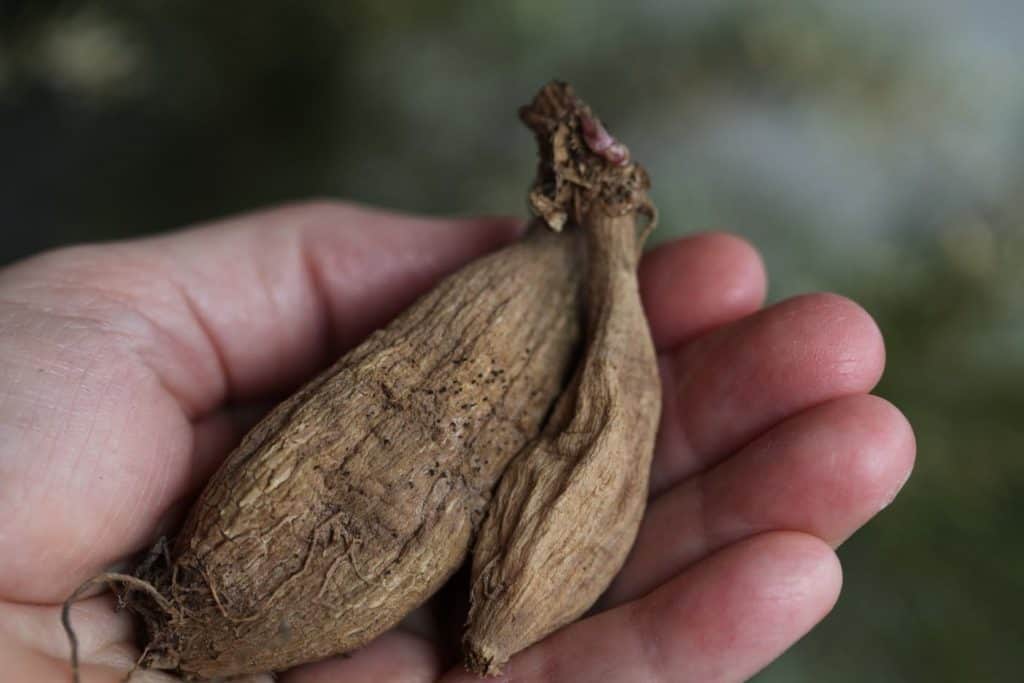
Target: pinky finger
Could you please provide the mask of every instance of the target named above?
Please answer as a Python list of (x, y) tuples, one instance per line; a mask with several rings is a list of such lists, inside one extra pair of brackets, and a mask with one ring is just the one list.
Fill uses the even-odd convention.
[[(796, 532), (770, 532), (746, 539), (711, 556), (640, 599), (565, 628), (513, 658), (505, 668), (505, 677), (517, 683), (662, 680), (723, 683), (748, 679), (791, 646), (827, 614), (836, 602), (841, 584), (841, 569), (832, 549), (816, 537)], [(452, 671), (443, 683), (468, 683), (477, 679), (462, 671)]]

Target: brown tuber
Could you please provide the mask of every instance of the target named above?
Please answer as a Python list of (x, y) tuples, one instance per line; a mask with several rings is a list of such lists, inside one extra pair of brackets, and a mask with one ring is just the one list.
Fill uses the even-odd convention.
[[(464, 641), (468, 666), (479, 673), (496, 673), (507, 658), (590, 608), (620, 567), (633, 541), (646, 499), (647, 475), (659, 413), (659, 387), (654, 353), (637, 290), (635, 271), (643, 242), (654, 221), (646, 174), (565, 84), (553, 82), (521, 114), (540, 143), (540, 167), (530, 200), (537, 219), (524, 239), (459, 270), (274, 410), (249, 433), (211, 479), (171, 544), (159, 543), (131, 575), (105, 574), (87, 583), (107, 582), (145, 627), (141, 667), (170, 670), (190, 679), (272, 671), (359, 648), (387, 630), (435, 593), (466, 559), (476, 530), (470, 617)], [(72, 643), (72, 670), (77, 681), (76, 642), (68, 620), (68, 606), (82, 588), (65, 603), (64, 622)], [(581, 315), (585, 315), (586, 343), (579, 353)]]
[[(473, 559), (471, 610), (464, 640), (467, 667), (480, 674), (497, 674), (510, 656), (584, 613), (594, 603), (620, 569), (634, 541), (646, 503), (648, 474), (660, 412), (660, 387), (655, 354), (639, 296), (636, 275), (643, 239), (651, 226), (637, 227), (636, 213), (654, 213), (646, 198), (647, 178), (640, 168), (622, 161), (628, 151), (608, 135), (566, 85), (551, 84), (522, 113), (525, 122), (534, 129), (543, 150), (552, 150), (549, 164), (543, 163), (533, 197), (534, 208), (544, 215), (573, 215), (585, 234), (586, 346), (569, 388), (562, 395), (540, 438), (512, 462), (502, 477), (476, 541)], [(600, 130), (605, 144), (595, 150), (593, 131)], [(604, 161), (594, 159), (608, 149), (615, 153)]]

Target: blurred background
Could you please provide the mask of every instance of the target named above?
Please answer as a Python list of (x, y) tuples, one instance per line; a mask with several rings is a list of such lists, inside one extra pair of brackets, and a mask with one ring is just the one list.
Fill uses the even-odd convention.
[(904, 409), (920, 436), (918, 468), (903, 496), (839, 551), (847, 573), (843, 598), (825, 622), (756, 681), (1020, 681), (1024, 653), (1024, 192), (1024, 4), (1016, 0), (799, 0), (794, 2), (510, 1), (216, 3), (203, 1), (0, 2), (0, 264), (57, 244), (151, 233), (289, 199), (334, 196), (426, 213), (525, 213), (524, 188), (534, 169), (534, 147), (514, 113), (551, 76), (570, 80), (651, 171), (662, 216), (661, 239), (713, 227), (729, 227), (763, 250), (772, 279), (772, 300), (810, 290), (834, 290), (858, 300), (878, 319), (889, 344), (888, 370), (878, 392)]

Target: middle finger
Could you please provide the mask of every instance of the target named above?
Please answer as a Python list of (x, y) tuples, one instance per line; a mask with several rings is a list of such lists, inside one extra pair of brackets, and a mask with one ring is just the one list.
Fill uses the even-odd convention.
[(870, 391), (879, 380), (884, 364), (884, 346), (877, 325), (861, 307), (846, 298), (830, 294), (811, 294), (784, 301), (698, 339), (661, 358), (664, 405), (651, 478), (652, 497), (697, 472), (706, 469), (788, 417), (827, 400)]

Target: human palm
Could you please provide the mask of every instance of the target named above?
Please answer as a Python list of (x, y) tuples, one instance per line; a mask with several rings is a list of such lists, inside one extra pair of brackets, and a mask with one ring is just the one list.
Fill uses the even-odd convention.
[[(515, 237), (518, 227), (501, 219), (422, 220), (328, 202), (286, 207), (168, 236), (108, 245), (77, 247), (38, 256), (0, 271), (0, 669), (17, 681), (68, 680), (68, 645), (58, 619), (62, 600), (83, 580), (133, 555), (173, 529), (204, 482), (258, 414), (407, 305), (445, 273)], [(646, 309), (660, 357), (665, 403), (646, 514), (632, 555), (593, 613), (513, 658), (505, 672), (514, 681), (736, 681), (746, 679), (779, 655), (831, 610), (842, 580), (833, 548), (890, 502), (909, 475), (914, 455), (914, 436), (902, 415), (886, 401), (869, 395), (885, 363), (881, 337), (871, 318), (852, 302), (833, 295), (806, 295), (760, 310), (766, 285), (760, 259), (744, 241), (710, 232), (667, 244), (646, 255), (639, 274)], [(438, 622), (452, 600), (444, 593), (432, 606), (354, 654), (297, 668), (278, 677), (282, 683), (345, 681), (471, 681), (443, 645), (453, 625)], [(70, 613), (80, 641), (83, 681), (118, 681), (138, 656), (130, 617), (114, 610), (108, 594), (77, 602)], [(169, 680), (165, 673), (136, 672), (134, 680)]]

